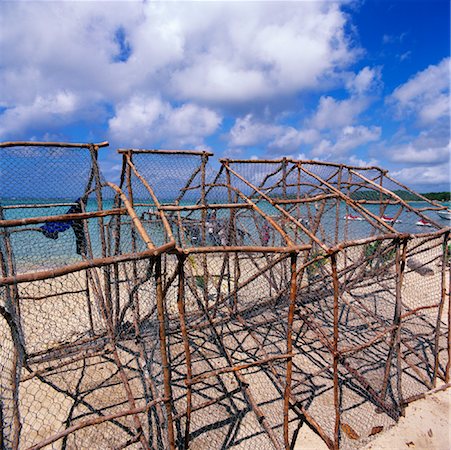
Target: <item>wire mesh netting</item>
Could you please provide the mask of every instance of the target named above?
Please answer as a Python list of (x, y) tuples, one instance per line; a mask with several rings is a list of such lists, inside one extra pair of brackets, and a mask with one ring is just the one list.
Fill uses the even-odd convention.
[(103, 179), (98, 169), (97, 154), (102, 144), (2, 143), (0, 207), (1, 240), (0, 317), (0, 448), (291, 448), (304, 423), (316, 431), (330, 448), (357, 448), (398, 421), (408, 403), (449, 380), (450, 358), (449, 335), (449, 229), (439, 222), (436, 212), (446, 208), (420, 197), (377, 168), (360, 168), (310, 161), (222, 161), (218, 171), (208, 167), (208, 152), (122, 150), (123, 170), (119, 187)]

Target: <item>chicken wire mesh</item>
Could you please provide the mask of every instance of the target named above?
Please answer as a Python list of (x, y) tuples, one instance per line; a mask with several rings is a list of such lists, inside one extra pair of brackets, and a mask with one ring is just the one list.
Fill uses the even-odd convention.
[[(161, 251), (146, 234), (127, 199), (118, 187), (104, 180), (98, 171), (97, 154), (101, 145), (87, 144), (16, 143), (3, 145), (0, 165), (10, 183), (2, 183), (1, 204), (2, 321), (1, 366), (1, 448), (41, 448), (47, 446), (62, 448), (98, 448), (127, 446), (137, 442), (149, 447), (147, 436), (159, 436), (158, 447), (166, 449), (166, 433), (161, 433), (167, 426), (165, 412), (155, 419), (155, 410), (161, 411), (165, 396), (161, 389), (163, 376), (158, 314), (156, 289), (161, 276), (161, 264), (157, 270), (154, 256)], [(144, 342), (136, 342), (139, 335)]]
[[(97, 167), (98, 145), (17, 145), (2, 148), (1, 173), (23, 183), (7, 182), (1, 196), (2, 327), (0, 391), (1, 447), (12, 448), (287, 448), (293, 446), (301, 426), (307, 422), (330, 448), (357, 448), (397, 421), (407, 404), (442, 382), (449, 383), (449, 229), (437, 225), (434, 215), (442, 205), (408, 203), (404, 198), (425, 200), (377, 168), (360, 168), (309, 161), (222, 161), (218, 171), (208, 167), (208, 152), (120, 150), (124, 160), (120, 186), (104, 181)], [(68, 166), (80, 171), (80, 177), (69, 177)]]

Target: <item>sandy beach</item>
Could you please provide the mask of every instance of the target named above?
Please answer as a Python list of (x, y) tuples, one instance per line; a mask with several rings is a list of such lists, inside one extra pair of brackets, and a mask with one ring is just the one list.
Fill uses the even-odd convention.
[[(87, 406), (106, 411), (117, 411), (124, 407), (125, 398), (113, 364), (106, 358), (94, 356), (54, 371), (47, 371), (46, 384), (41, 383), (36, 377), (22, 382), (20, 403), (24, 421), (22, 443), (25, 447), (65, 428), (64, 422), (70, 416), (85, 415)], [(84, 337), (89, 329), (89, 323), (83, 272), (62, 277), (46, 285), (39, 283), (24, 283), (21, 287), (21, 296), (31, 298), (22, 302), (22, 312), (28, 319), (24, 324), (29, 348), (35, 351), (45, 351), (58, 343)], [(360, 433), (361, 439), (355, 441), (345, 440), (345, 444), (357, 448), (365, 444), (375, 418), (384, 428), (364, 449), (418, 448), (449, 449), (448, 433), (451, 390), (436, 393), (409, 405), (406, 410), (406, 416), (396, 424), (384, 415), (374, 416), (374, 404), (358, 405), (359, 401), (350, 390), (346, 390), (344, 401), (354, 403), (358, 414), (345, 416), (347, 424)], [(277, 433), (281, 432), (281, 413), (278, 394), (270, 380), (259, 370), (243, 371), (249, 386)], [(422, 300), (427, 304), (439, 296), (439, 273), (424, 277), (413, 271), (408, 271), (403, 292), (408, 307), (414, 307), (415, 287), (423, 285), (428, 291)], [(311, 403), (309, 410), (330, 433), (330, 419), (334, 413), (329, 380), (325, 376), (318, 381), (328, 388)], [(236, 339), (248, 343), (250, 352), (254, 344), (249, 336), (236, 321), (231, 320), (223, 332), (224, 343), (234, 349)], [(295, 448), (326, 449), (326, 444), (304, 423), (297, 438)], [(241, 292), (245, 304), (255, 298), (254, 292), (269, 292), (270, 286), (263, 276)], [(106, 439), (113, 435), (111, 445), (117, 445), (122, 435), (106, 426), (91, 434), (94, 430), (87, 428), (83, 443), (90, 442), (96, 435)], [(193, 439), (192, 448), (208, 448), (207, 442), (221, 442), (223, 433), (208, 432)], [(71, 411), (72, 399), (54, 389), (62, 389), (76, 399), (77, 385), (84, 378), (84, 404)], [(154, 289), (151, 283), (142, 288), (141, 311), (146, 311), (154, 302)], [(128, 376), (133, 380), (139, 361), (121, 350)], [(167, 312), (176, 320), (176, 290), (174, 285), (168, 292), (166, 300)], [(282, 341), (274, 347), (274, 351), (284, 353), (283, 331), (275, 317), (269, 321), (268, 332), (281, 332)], [(300, 352), (294, 359), (307, 375), (317, 369)], [(210, 256), (208, 260), (209, 273), (220, 276), (222, 257)], [(188, 279), (201, 273), (201, 260), (190, 260), (186, 267)], [(246, 258), (241, 258), (242, 277), (252, 277), (257, 268)], [(173, 385), (173, 393), (181, 401), (176, 405), (182, 413), (185, 406), (183, 396), (187, 393), (182, 385)], [(122, 273), (121, 297), (124, 301), (128, 298), (130, 271)], [(241, 432), (245, 434), (258, 426), (251, 413), (246, 415)], [(260, 323), (263, 317), (276, 312), (262, 304), (260, 312), (248, 320)], [(219, 405), (209, 409), (210, 418), (218, 421), (227, 419)], [(193, 429), (204, 426), (205, 410), (201, 410), (193, 416)], [(300, 384), (292, 391), (306, 402), (303, 390), (311, 384), (299, 377)], [(102, 324), (95, 302), (92, 306), (94, 327), (101, 330)], [(181, 342), (175, 332), (172, 352), (174, 356), (183, 353)], [(313, 312), (328, 305), (330, 300), (319, 299), (314, 305), (307, 305)], [(388, 312), (392, 303), (385, 292), (379, 299), (379, 314), (385, 314), (382, 303), (386, 297)], [(314, 336), (305, 335), (306, 351), (314, 351), (310, 339), (315, 342)], [(243, 348), (235, 350), (237, 362), (247, 357)], [(193, 367), (200, 374), (206, 369), (201, 358)], [(355, 289), (354, 293), (371, 294), (372, 289), (368, 286)], [(232, 376), (222, 376), (230, 391), (234, 388)], [(279, 320), (286, 314), (286, 303), (278, 307)], [(142, 387), (136, 384), (135, 393), (141, 402), (143, 394)], [(425, 387), (411, 384), (412, 392), (425, 391)], [(195, 306), (189, 295), (186, 300), (187, 310)], [(229, 364), (220, 358), (215, 358), (219, 367)], [(45, 298), (56, 289), (61, 295)], [(259, 333), (264, 333), (265, 325), (258, 325)], [(255, 445), (261, 436), (246, 443)], [(43, 370), (50, 362), (35, 366)], [(433, 250), (428, 259), (435, 260), (436, 254)], [(161, 389), (159, 376), (155, 373), (155, 379)], [(174, 268), (171, 263), (167, 269), (170, 274)], [(140, 273), (144, 270), (146, 264), (141, 262)], [(284, 369), (282, 363), (279, 367), (282, 378)], [(135, 345), (124, 341), (133, 351)], [(126, 313), (125, 320), (131, 321), (132, 317)], [(199, 346), (204, 338), (199, 333)], [(261, 441), (264, 449), (269, 442)], [(295, 320), (295, 332), (300, 327)], [(122, 422), (132, 425), (128, 418)], [(437, 268), (434, 260), (430, 266)], [(212, 346), (207, 352), (216, 351)], [(213, 278), (212, 292), (216, 283)], [(38, 295), (42, 300), (33, 300)], [(157, 318), (152, 314), (151, 322)], [(343, 297), (347, 302), (353, 299)], [(55, 442), (54, 448), (60, 448)], [(264, 258), (258, 263), (263, 264)]]

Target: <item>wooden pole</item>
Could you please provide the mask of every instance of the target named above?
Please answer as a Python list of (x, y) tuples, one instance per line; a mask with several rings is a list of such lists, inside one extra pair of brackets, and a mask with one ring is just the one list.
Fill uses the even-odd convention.
[[(446, 298), (446, 274), (449, 257), (447, 254), (448, 248), (447, 246), (449, 237), (449, 231), (443, 237), (441, 263), (441, 281), (440, 279), (441, 286), (440, 305), (439, 305), (435, 329), (434, 352), (433, 386), (435, 389), (437, 382), (437, 377), (439, 365), (439, 345), (440, 331), (442, 320), (442, 316)], [(448, 340), (451, 339), (449, 332), (448, 334)], [(445, 376), (446, 379), (446, 373)]]
[(17, 275), (0, 278), (0, 286), (14, 285), (18, 283), (49, 279), (55, 278), (64, 275), (86, 269), (101, 267), (111, 264), (128, 261), (143, 259), (160, 254), (174, 248), (175, 247), (174, 243), (168, 243), (151, 250), (147, 250), (140, 253), (121, 255), (104, 258), (87, 259), (81, 262), (51, 270), (18, 274)]
[(191, 156), (195, 155), (200, 156), (213, 156), (214, 154), (210, 152), (204, 151), (182, 150), (172, 150), (150, 149), (118, 149), (117, 152), (121, 154), (152, 154), (175, 155), (184, 155)]
[(186, 377), (187, 393), (186, 404), (187, 402), (186, 411), (186, 418), (184, 438), (184, 448), (188, 450), (189, 444), (190, 426), (192, 407), (192, 376), (191, 353), (189, 343), (189, 338), (186, 325), (185, 298), (185, 279), (184, 266), (185, 258), (181, 256), (178, 259), (178, 291), (177, 302), (179, 315), (180, 325), (183, 341), (186, 363)]
[(156, 294), (157, 310), (158, 314), (160, 347), (162, 368), (163, 372), (164, 389), (166, 401), (165, 402), (167, 418), (169, 449), (175, 450), (174, 427), (173, 429), (172, 407), (173, 401), (172, 397), (171, 380), (171, 374), (168, 359), (166, 333), (166, 319), (162, 285), (161, 257), (159, 254), (156, 258), (155, 269)]
[(0, 148), (15, 147), (54, 147), (77, 148), (82, 148), (89, 149), (94, 146), (98, 148), (106, 147), (110, 144), (106, 141), (94, 144), (80, 143), (49, 142), (27, 141), (15, 141), (11, 142), (4, 142), (0, 143)]
[(43, 223), (50, 222), (64, 222), (68, 221), (111, 216), (116, 215), (121, 215), (127, 212), (125, 208), (116, 208), (111, 210), (95, 211), (90, 212), (66, 214), (51, 216), (32, 217), (20, 219), (0, 220), (0, 227), (4, 228), (22, 226), (26, 225)]
[[(447, 307), (448, 305), (448, 315), (447, 320), (448, 318), (447, 331), (448, 338), (447, 347), (447, 361), (445, 371), (445, 382), (448, 383), (450, 382), (451, 362), (451, 270), (448, 270), (447, 292), (448, 302)], [(451, 255), (447, 255), (446, 262), (449, 266), (451, 263)], [(450, 242), (449, 238), (445, 241), (447, 245), (445, 249), (446, 253)]]
[(333, 334), (333, 376), (334, 384), (333, 388), (334, 396), (335, 420), (334, 435), (334, 448), (338, 450), (340, 443), (340, 430), (341, 418), (340, 409), (341, 407), (339, 377), (339, 367), (338, 369), (339, 359), (338, 343), (339, 337), (339, 304), (340, 288), (338, 278), (336, 253), (332, 253), (331, 258), (332, 276), (334, 296), (334, 302), (333, 311), (334, 315)]
[[(297, 272), (296, 267), (297, 257), (297, 253), (292, 253), (290, 257), (290, 263), (291, 275), (290, 286), (289, 309), (287, 321), (287, 354), (292, 355), (293, 349), (292, 334), (294, 314), (297, 292)], [(291, 392), (291, 386), (293, 365), (292, 356), (287, 359), (287, 365), (286, 382), (284, 394), (284, 439), (286, 449), (290, 448), (289, 435), (289, 412)]]

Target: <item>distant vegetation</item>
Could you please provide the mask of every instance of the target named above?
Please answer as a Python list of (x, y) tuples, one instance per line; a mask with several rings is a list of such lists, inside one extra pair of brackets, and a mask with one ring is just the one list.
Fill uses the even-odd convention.
[[(349, 194), (349, 196), (354, 200), (371, 200), (376, 201), (381, 200), (387, 200), (391, 198), (388, 194), (381, 193), (375, 190), (360, 190)], [(445, 201), (450, 202), (451, 192), (431, 192), (429, 193), (421, 193), (420, 195), (430, 200), (442, 202)], [(405, 201), (423, 201), (423, 199), (417, 195), (405, 190), (399, 189), (392, 192)], [(292, 199), (297, 198), (297, 194), (291, 193), (286, 194), (286, 199)], [(280, 192), (269, 194), (269, 197), (278, 198), (280, 197)], [(345, 190), (344, 193), (348, 194)]]
[[(351, 198), (355, 200), (378, 200), (381, 198), (384, 200), (389, 198), (389, 196), (385, 194), (381, 194), (375, 191), (366, 190), (364, 191), (358, 191), (351, 194)], [(450, 201), (450, 192), (434, 192), (430, 193), (422, 193), (421, 195), (426, 198), (430, 200), (439, 201)], [(394, 193), (402, 199), (406, 201), (420, 201), (422, 200), (419, 196), (404, 190), (395, 190)]]
[(431, 200), (444, 201), (450, 201), (451, 193), (449, 192), (431, 192), (433, 193), (428, 193), (422, 194), (422, 195)]

